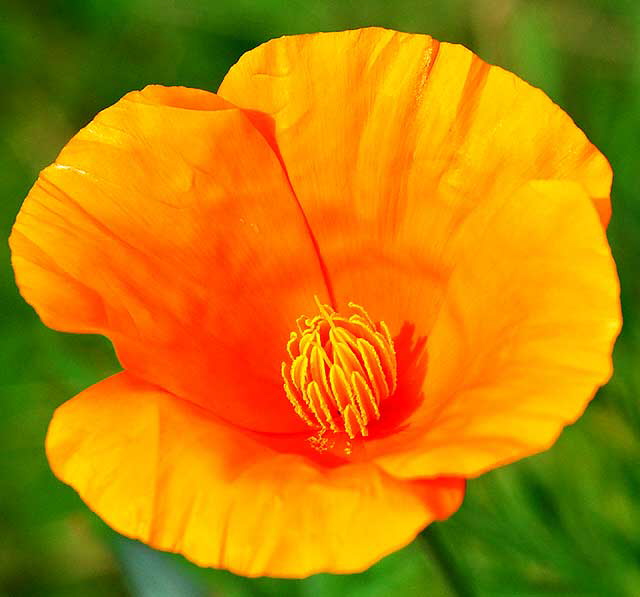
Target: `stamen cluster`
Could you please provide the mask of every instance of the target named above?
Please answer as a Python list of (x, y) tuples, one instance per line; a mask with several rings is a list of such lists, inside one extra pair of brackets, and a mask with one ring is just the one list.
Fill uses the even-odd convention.
[(320, 431), (344, 432), (351, 438), (368, 435), (368, 424), (380, 418), (382, 402), (395, 392), (397, 381), (397, 366), (394, 345), (387, 326), (383, 321), (374, 323), (365, 309), (353, 303), (347, 304), (354, 313), (348, 318), (335, 312), (330, 306), (322, 304), (315, 298), (320, 314), (310, 318), (302, 316), (297, 320), (298, 331), (292, 331), (286, 347), (292, 362), (282, 362), (282, 373), (286, 395), (298, 416), (311, 427)]

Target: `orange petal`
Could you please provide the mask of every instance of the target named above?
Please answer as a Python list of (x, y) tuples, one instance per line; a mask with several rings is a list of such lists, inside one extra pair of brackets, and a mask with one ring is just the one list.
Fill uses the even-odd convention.
[(374, 319), (385, 319), (395, 336), (404, 321), (416, 322), (423, 333), (429, 332), (451, 264), (447, 259), (446, 244), (470, 212), (490, 195), (508, 196), (530, 179), (566, 179), (582, 183), (605, 223), (609, 216), (610, 166), (569, 117), (544, 94), (503, 69), (488, 65), (462, 46), (440, 43), (429, 37), (373, 28), (359, 30), (288, 37), (272, 40), (245, 54), (225, 77), (218, 93), (248, 111), (255, 124), (280, 152), (294, 189), (315, 234), (341, 309), (349, 299), (366, 307)]
[(215, 95), (195, 89), (152, 87), (130, 94), (102, 112), (72, 139), (52, 165), (44, 170), (24, 203), (10, 239), (17, 281), (24, 298), (34, 306), (46, 324), (63, 331), (100, 333), (111, 337), (124, 368), (241, 425), (274, 431), (298, 429), (301, 422), (284, 396), (280, 371), (290, 330), (301, 313), (312, 311), (314, 293), (326, 294), (321, 268), (304, 219), (275, 154), (242, 112)]
[(180, 553), (201, 566), (222, 567), (247, 576), (303, 577), (316, 572), (357, 572), (413, 539), (416, 533), (433, 519), (447, 517), (460, 506), (465, 482), (453, 479), (414, 482), (395, 480), (370, 464), (357, 464), (330, 469), (319, 468), (299, 455), (276, 453), (257, 441), (258, 436), (228, 426), (197, 407), (121, 373), (94, 386), (58, 408), (49, 429), (46, 446), (49, 460), (57, 477), (73, 486), (90, 507), (117, 531), (163, 550)]
[(621, 325), (618, 279), (603, 229), (582, 188), (574, 183), (555, 181), (535, 181), (505, 202), (493, 202), (470, 218), (451, 247), (457, 264), (449, 283), (445, 300), (427, 345), (429, 361), (422, 405), (414, 414), (404, 432), (382, 441), (375, 447), (379, 455), (377, 462), (392, 474), (402, 477), (441, 475), (474, 476), (495, 467), (548, 448), (554, 442), (564, 426), (578, 419), (599, 386), (607, 382), (612, 372), (611, 352)]

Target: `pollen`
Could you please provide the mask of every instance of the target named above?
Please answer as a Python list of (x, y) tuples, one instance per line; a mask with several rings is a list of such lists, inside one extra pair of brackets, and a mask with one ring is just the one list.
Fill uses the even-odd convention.
[(393, 340), (384, 321), (374, 322), (364, 308), (354, 303), (348, 303), (351, 314), (347, 316), (336, 312), (329, 305), (323, 304), (315, 297), (319, 313), (312, 317), (300, 316), (297, 321), (297, 331), (292, 331), (286, 348), (291, 360), (283, 362), (281, 367), (285, 394), (297, 415), (322, 438), (328, 432), (345, 433), (350, 439), (369, 436), (368, 425), (380, 418), (383, 403), (394, 394), (397, 383), (397, 366)]

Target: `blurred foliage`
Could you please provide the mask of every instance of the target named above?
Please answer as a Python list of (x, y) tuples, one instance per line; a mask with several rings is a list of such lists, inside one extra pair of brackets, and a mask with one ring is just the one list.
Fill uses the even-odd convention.
[[(5, 89), (0, 95), (0, 189), (0, 228), (5, 239), (22, 200), (40, 169), (47, 165), (73, 133), (126, 92), (152, 82), (215, 89), (226, 71), (242, 53), (263, 41), (284, 34), (380, 25), (412, 32), (428, 32), (440, 39), (463, 43), (489, 61), (506, 67), (543, 89), (569, 113), (610, 160), (614, 169), (614, 217), (608, 232), (621, 276), (625, 327), (615, 350), (616, 375), (576, 425), (565, 431), (553, 450), (471, 481), (463, 508), (448, 521), (434, 525), (441, 543), (475, 595), (505, 596), (572, 595), (640, 595), (640, 410), (640, 317), (640, 197), (640, 2), (636, 0), (393, 0), (195, 0), (35, 0), (0, 4), (0, 73)], [(1, 396), (0, 439), (0, 596), (99, 596), (138, 595), (148, 597), (211, 595), (246, 596), (403, 596), (452, 594), (427, 535), (362, 574), (350, 576), (319, 575), (302, 581), (239, 578), (227, 572), (199, 569), (177, 556), (162, 554), (117, 536), (85, 508), (72, 490), (55, 480), (46, 463), (43, 442), (49, 418), (56, 405), (118, 368), (110, 346), (104, 339), (60, 334), (46, 329), (19, 296), (13, 282), (6, 243), (0, 246), (0, 386)]]

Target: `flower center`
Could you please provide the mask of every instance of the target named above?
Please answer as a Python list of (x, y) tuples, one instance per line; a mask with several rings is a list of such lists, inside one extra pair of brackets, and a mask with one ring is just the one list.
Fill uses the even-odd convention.
[(320, 314), (310, 318), (302, 316), (297, 319), (298, 331), (292, 332), (286, 347), (292, 362), (283, 362), (281, 367), (285, 392), (297, 415), (311, 427), (323, 434), (327, 431), (346, 433), (351, 438), (368, 435), (367, 425), (380, 418), (382, 402), (395, 392), (397, 380), (397, 365), (393, 342), (386, 324), (382, 321), (375, 324), (364, 308), (353, 303), (347, 304), (353, 313), (348, 318), (336, 312), (329, 306), (322, 304), (315, 298)]

